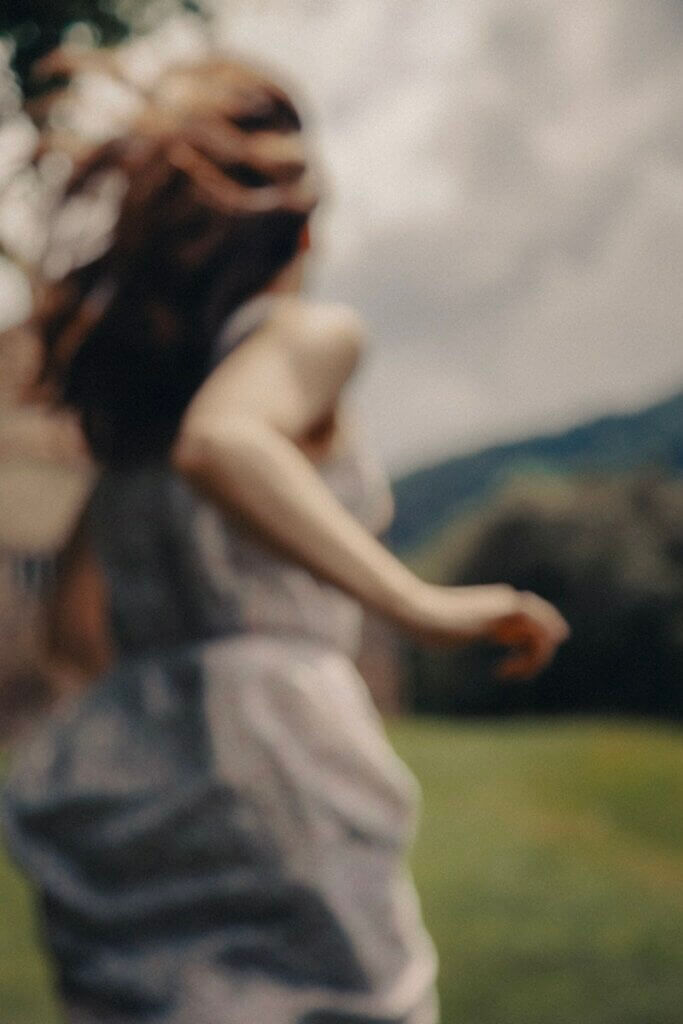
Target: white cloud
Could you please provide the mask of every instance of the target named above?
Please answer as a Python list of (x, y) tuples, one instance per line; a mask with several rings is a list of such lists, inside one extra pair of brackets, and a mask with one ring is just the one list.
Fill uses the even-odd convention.
[(514, 3), (490, 0), (477, 4), (405, 3), (327, 4), (312, 18), (305, 3), (258, 4), (268, 17), (231, 18), (236, 40), (280, 57), (314, 97), (326, 156), (337, 184), (335, 207), (324, 230), (325, 261), (318, 274), (319, 289), (357, 304), (369, 318), (376, 336), (376, 353), (359, 388), (364, 412), (394, 468), (505, 434), (559, 427), (592, 412), (636, 405), (683, 384), (683, 353), (677, 341), (683, 322), (683, 304), (676, 278), (683, 254), (683, 214), (679, 196), (680, 51), (672, 42), (681, 13), (665, 0), (644, 7), (625, 0)]

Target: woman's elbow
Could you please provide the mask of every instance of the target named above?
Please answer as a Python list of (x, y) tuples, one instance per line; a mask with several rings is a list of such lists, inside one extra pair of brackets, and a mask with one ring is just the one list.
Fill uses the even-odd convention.
[(173, 467), (179, 474), (191, 481), (200, 483), (213, 475), (219, 465), (222, 476), (229, 476), (231, 469), (238, 475), (245, 462), (256, 457), (261, 447), (258, 427), (247, 418), (239, 417), (224, 418), (219, 427), (213, 422), (190, 417), (181, 426), (170, 453), (170, 460)]

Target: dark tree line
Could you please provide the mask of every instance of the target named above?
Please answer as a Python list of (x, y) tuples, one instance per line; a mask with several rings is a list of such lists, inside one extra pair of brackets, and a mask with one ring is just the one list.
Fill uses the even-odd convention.
[(554, 481), (521, 481), (503, 494), (465, 539), (441, 549), (440, 579), (455, 584), (508, 581), (521, 589), (535, 590), (557, 604), (572, 625), (572, 636), (551, 667), (536, 680), (525, 684), (500, 684), (491, 679), (497, 653), (487, 650), (452, 652), (410, 648), (407, 652), (416, 708), (435, 712), (499, 715), (528, 712), (592, 712), (683, 717), (683, 484), (678, 480), (639, 476)]

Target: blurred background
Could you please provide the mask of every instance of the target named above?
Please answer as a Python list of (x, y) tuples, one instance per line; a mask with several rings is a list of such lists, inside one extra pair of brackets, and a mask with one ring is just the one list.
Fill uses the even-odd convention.
[[(0, 328), (19, 322), (31, 306), (24, 266), (42, 251), (49, 197), (67, 173), (58, 163), (27, 167), (35, 137), (21, 100), (35, 92), (29, 65), (62, 41), (84, 48), (129, 40), (131, 68), (142, 83), (167, 62), (219, 48), (258, 57), (291, 77), (308, 113), (330, 187), (315, 227), (311, 293), (351, 303), (368, 321), (373, 347), (352, 396), (359, 416), (393, 478), (397, 513), (387, 541), (422, 576), (448, 584), (505, 580), (553, 599), (572, 623), (573, 636), (550, 669), (530, 685), (502, 686), (491, 681), (495, 651), (429, 651), (370, 621), (361, 664), (382, 711), (396, 715), (391, 736), (425, 788), (425, 818), (414, 864), (428, 920), (441, 954), (444, 1024), (676, 1024), (683, 1004), (683, 504), (683, 287), (683, 4), (678, 0), (424, 0), (221, 0), (181, 4), (171, 0), (4, 0), (0, 22)], [(47, 434), (36, 433), (33, 458), (18, 457), (10, 444), (21, 383), (31, 374), (37, 355), (14, 333), (0, 343), (0, 726), (8, 744), (44, 698), (34, 659), (59, 536), (91, 482)], [(4, 861), (0, 867), (0, 1023), (49, 1024), (57, 1019), (30, 922), (30, 896)], [(79, 123), (86, 134), (111, 133), (130, 98), (93, 74), (82, 78)], [(87, 245), (100, 212), (82, 208), (63, 229), (62, 246)], [(15, 521), (10, 491), (33, 495), (36, 522)], [(59, 523), (48, 537), (41, 526), (46, 506)]]

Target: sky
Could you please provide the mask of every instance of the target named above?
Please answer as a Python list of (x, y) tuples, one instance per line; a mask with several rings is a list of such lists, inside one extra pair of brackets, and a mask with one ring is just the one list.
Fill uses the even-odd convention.
[(499, 440), (558, 430), (602, 412), (634, 409), (683, 388), (683, 292), (680, 269), (683, 262), (683, 5), (676, 0), (298, 0), (217, 0), (213, 38), (224, 48), (259, 57), (284, 72), (303, 101), (325, 169), (329, 194), (315, 225), (317, 256), (310, 283), (314, 295), (351, 303), (366, 318), (371, 345), (354, 394), (355, 405), (392, 473)]

